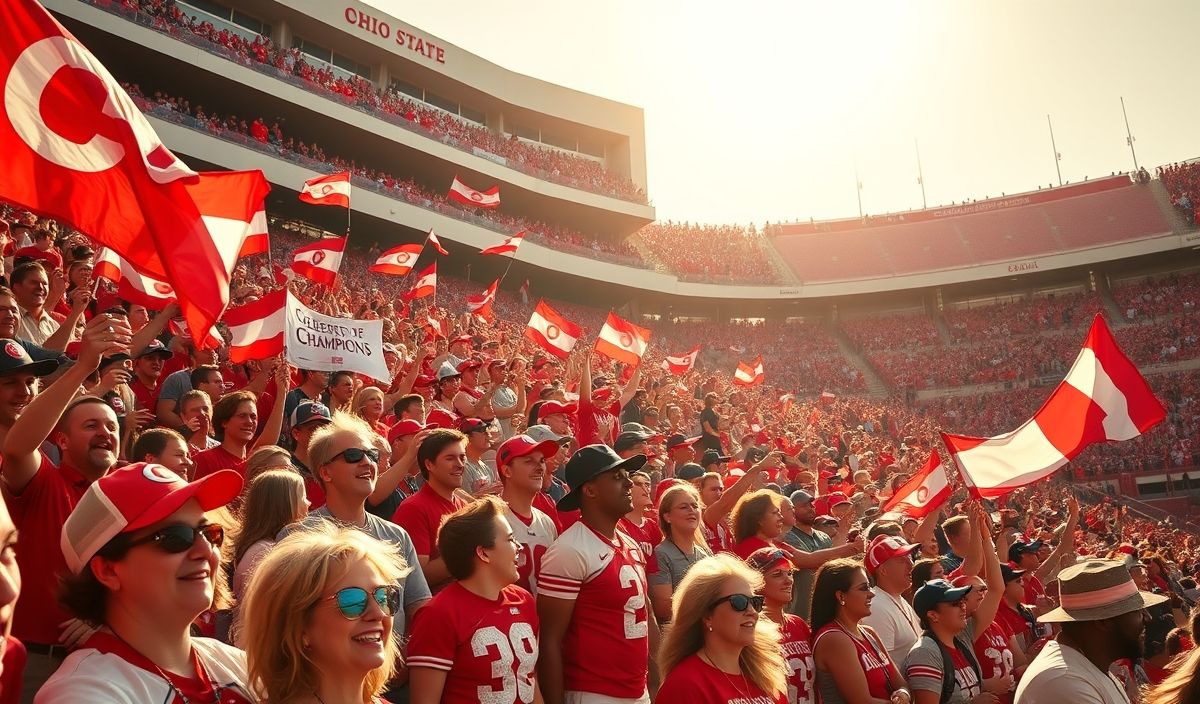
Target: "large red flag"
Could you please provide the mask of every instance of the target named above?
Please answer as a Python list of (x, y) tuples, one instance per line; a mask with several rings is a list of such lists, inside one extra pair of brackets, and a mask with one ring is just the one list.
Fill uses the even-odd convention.
[(402, 299), (407, 302), (436, 294), (436, 285), (437, 281), (436, 268), (436, 261), (419, 273), (415, 282), (408, 292), (401, 294)]
[(526, 328), (525, 336), (548, 352), (562, 359), (567, 359), (582, 333), (581, 327), (563, 317), (543, 301), (539, 301)]
[(1165, 411), (1138, 370), (1120, 349), (1101, 315), (1097, 314), (1083, 347), (1064, 379), (1033, 417), (1011, 432), (990, 438), (941, 434), (962, 476), (976, 497), (996, 497), (1048, 477), (1093, 443), (1129, 440), (1147, 431), (1165, 418)]
[(514, 257), (524, 237), (524, 231), (520, 231), (504, 240), (501, 244), (495, 245), (481, 250), (480, 255), (498, 255)]
[(497, 208), (500, 204), (499, 186), (494, 186), (486, 191), (478, 191), (466, 185), (455, 176), (448, 194), (449, 198), (465, 205), (486, 208)]
[(701, 347), (697, 344), (690, 352), (676, 356), (669, 356), (665, 357), (662, 363), (662, 368), (674, 375), (685, 375), (693, 369), (697, 357)]
[(230, 360), (236, 364), (253, 359), (266, 359), (282, 352), (284, 347), (287, 289), (283, 288), (266, 294), (262, 298), (227, 311), (224, 320), (230, 331)]
[(651, 333), (648, 329), (640, 327), (621, 318), (610, 312), (598, 336), (595, 346), (595, 350), (615, 361), (632, 366), (637, 366), (646, 350)]
[(408, 274), (414, 266), (423, 248), (421, 244), (404, 244), (388, 250), (380, 255), (374, 263), (368, 267), (369, 271), (386, 274), (400, 276)]
[(740, 361), (733, 377), (733, 384), (743, 386), (752, 386), (763, 382), (765, 377), (762, 356), (758, 356), (754, 362), (748, 364)]
[(0, 83), (4, 88), (4, 99), (0, 106), (0, 153), (5, 161), (0, 171), (0, 197), (69, 224), (116, 251), (146, 275), (173, 285), (180, 293), (178, 299), (191, 328), (204, 336), (227, 304), (229, 281), (219, 254), (185, 185), (198, 180), (198, 175), (168, 150), (109, 71), (35, 0), (8, 0), (0, 3)]
[(292, 269), (296, 274), (315, 282), (332, 286), (335, 280), (345, 248), (347, 236), (331, 238), (324, 238), (294, 250), (293, 256)]
[(935, 510), (951, 495), (951, 489), (945, 467), (940, 458), (938, 452), (934, 450), (923, 468), (915, 474), (904, 484), (896, 489), (894, 494), (880, 510), (885, 513), (894, 510), (914, 518), (921, 518)]
[(481, 295), (467, 297), (467, 308), (474, 314), (478, 315), (489, 322), (494, 321), (494, 316), (492, 308), (500, 280), (496, 279)]

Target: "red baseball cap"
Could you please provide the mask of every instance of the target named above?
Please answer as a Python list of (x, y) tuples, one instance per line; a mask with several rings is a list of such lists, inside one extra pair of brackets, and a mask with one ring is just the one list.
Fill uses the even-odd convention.
[(389, 430), (387, 437), (388, 444), (392, 444), (398, 439), (413, 435), (425, 428), (425, 426), (417, 421), (412, 419), (403, 419), (394, 424)]
[(539, 409), (538, 414), (539, 418), (544, 418), (550, 415), (559, 414), (574, 414), (578, 408), (577, 404), (569, 403), (562, 403), (551, 400), (543, 402)]
[(766, 573), (777, 565), (781, 563), (790, 568), (792, 564), (783, 550), (777, 547), (764, 547), (756, 550), (747, 557), (746, 561), (751, 568), (761, 573)]
[(909, 555), (919, 549), (920, 545), (908, 543), (899, 537), (884, 535), (880, 535), (872, 540), (867, 550), (864, 562), (868, 574), (874, 574), (878, 567), (888, 560), (905, 555)]
[(541, 451), (544, 457), (551, 457), (559, 451), (560, 445), (557, 441), (547, 440), (540, 443), (526, 435), (522, 434), (511, 437), (500, 445), (496, 453), (496, 460), (497, 466), (506, 466), (514, 459), (528, 455), (535, 451)]
[(458, 423), (455, 417), (450, 413), (441, 409), (433, 409), (427, 414), (425, 428), (439, 428), (456, 429)]
[(465, 360), (458, 365), (457, 364), (456, 370), (460, 375), (470, 370), (480, 368), (483, 364), (474, 358)]
[(68, 517), (63, 526), (60, 545), (68, 566), (74, 574), (81, 572), (95, 554), (117, 535), (143, 529), (168, 517), (193, 498), (198, 501), (202, 510), (209, 511), (225, 505), (240, 494), (244, 479), (234, 470), (221, 470), (190, 483), (161, 465), (139, 462), (111, 471), (90, 485)]
[(829, 502), (829, 506), (833, 507), (844, 503), (849, 504), (851, 503), (843, 492), (833, 492), (828, 496)]

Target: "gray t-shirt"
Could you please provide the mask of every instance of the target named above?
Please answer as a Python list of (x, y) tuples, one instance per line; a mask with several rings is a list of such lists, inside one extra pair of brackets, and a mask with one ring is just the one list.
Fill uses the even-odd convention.
[[(810, 615), (812, 586), (815, 580), (815, 569), (795, 570), (792, 602), (788, 607), (788, 612), (808, 620)], [(832, 547), (832, 539), (826, 533), (814, 529), (811, 535), (794, 527), (781, 536), (783, 541), (801, 551), (810, 553)]]
[[(160, 391), (158, 398), (159, 401), (170, 400), (178, 404), (183, 395), (192, 390), (190, 369), (183, 369), (174, 372), (168, 375), (161, 384)], [(216, 399), (212, 400), (215, 404)]]
[[(943, 673), (944, 658), (940, 647), (931, 635), (923, 635), (912, 648), (904, 660), (901, 670), (907, 681), (910, 690), (941, 693), (943, 685)], [(967, 704), (982, 691), (982, 685), (977, 672), (969, 660), (974, 657), (972, 644), (975, 639), (975, 619), (967, 619), (967, 628), (955, 639), (959, 646), (958, 652), (952, 651), (952, 661), (956, 664), (952, 675), (955, 679), (954, 689), (948, 701), (949, 704)]]
[[(378, 540), (392, 544), (398, 547), (410, 569), (400, 583), (402, 602), (406, 608), (431, 598), (432, 594), (419, 563), (413, 543), (405, 530), (396, 524), (367, 513), (365, 527), (358, 527)], [(292, 532), (317, 525), (319, 521), (327, 520), (346, 525), (331, 515), (327, 507), (323, 506), (310, 512), (302, 522), (283, 528), (276, 540), (282, 540)], [(393, 631), (399, 636), (404, 636), (406, 615), (403, 609), (394, 616)]]
[[(510, 409), (516, 405), (518, 398), (516, 393), (510, 388), (506, 386), (500, 386), (493, 395), (492, 400), (492, 408), (497, 411)], [(502, 419), (497, 418), (502, 440), (506, 440), (514, 435), (511, 417)]]
[(668, 539), (658, 544), (654, 550), (658, 571), (648, 576), (648, 584), (654, 585), (670, 584), (673, 589), (677, 588), (691, 566), (700, 560), (711, 555), (709, 551), (699, 543), (695, 544), (689, 554), (684, 552), (672, 541)]

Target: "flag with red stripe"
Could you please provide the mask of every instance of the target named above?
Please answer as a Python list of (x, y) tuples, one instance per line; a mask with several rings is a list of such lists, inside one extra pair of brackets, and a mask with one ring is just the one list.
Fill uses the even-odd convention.
[(539, 301), (535, 308), (525, 331), (525, 336), (546, 351), (562, 359), (567, 359), (582, 333), (581, 327), (565, 318), (543, 301)]
[(700, 349), (699, 344), (689, 352), (682, 355), (674, 356), (667, 356), (662, 363), (662, 369), (666, 370), (675, 375), (684, 375), (691, 371), (693, 368)]
[(201, 180), (186, 187), (197, 207), (230, 277), (239, 257), (269, 251), (268, 224), (265, 208), (265, 198), (271, 187), (260, 170), (248, 171), (208, 172), (201, 174)]
[(456, 175), (452, 182), (448, 195), (450, 199), (465, 205), (484, 208), (497, 208), (500, 204), (499, 186), (494, 186), (486, 191), (478, 191), (466, 185)]
[(391, 275), (401, 276), (407, 274), (413, 269), (422, 250), (422, 245), (416, 244), (404, 244), (388, 250), (380, 255), (374, 263), (368, 267), (369, 271)]
[(1048, 477), (1093, 443), (1129, 440), (1147, 431), (1165, 418), (1165, 411), (1138, 370), (1118, 346), (1102, 316), (1097, 314), (1080, 352), (1064, 379), (1032, 418), (1013, 431), (996, 437), (984, 438), (942, 433), (942, 437), (966, 483), (976, 497), (995, 497)]
[(223, 319), (229, 329), (230, 335), (229, 355), (232, 362), (239, 363), (249, 360), (262, 360), (283, 353), (286, 322), (286, 311), (287, 289), (278, 289), (255, 301), (228, 310)]
[(145, 307), (152, 310), (161, 310), (177, 299), (174, 288), (167, 283), (140, 273), (126, 260), (110, 248), (102, 248), (97, 254), (93, 273), (96, 278), (104, 278), (116, 284), (118, 296), (128, 301)]
[[(225, 341), (220, 335), (218, 329), (214, 326), (199, 346), (206, 349), (217, 348), (224, 345)], [(179, 318), (173, 319), (169, 322), (169, 328), (173, 335), (181, 337), (192, 338), (185, 319)]]
[(514, 256), (523, 240), (525, 232), (521, 231), (505, 239), (501, 244), (486, 248), (480, 251), (480, 255), (493, 255)]
[(402, 295), (403, 300), (410, 301), (425, 297), (434, 295), (436, 292), (437, 278), (436, 269), (436, 261), (428, 267), (420, 272), (416, 280), (410, 290)]
[(299, 200), (306, 203), (325, 206), (350, 207), (351, 183), (351, 175), (349, 171), (345, 171), (330, 175), (317, 177), (305, 181), (299, 194)]
[(332, 286), (335, 281), (348, 237), (344, 237), (324, 238), (313, 243), (294, 250), (291, 268), (295, 274), (321, 284)]
[(595, 344), (595, 350), (616, 361), (633, 366), (638, 365), (647, 348), (651, 333), (648, 329), (643, 328), (621, 318), (610, 312)]
[(952, 491), (946, 471), (938, 452), (934, 449), (925, 465), (904, 484), (897, 488), (894, 494), (881, 509), (883, 513), (894, 511), (919, 519), (934, 511), (947, 500)]
[(492, 309), (500, 279), (496, 279), (481, 295), (473, 296), (469, 296), (466, 301), (467, 307), (473, 314), (478, 315), (488, 322), (492, 322), (495, 318)]
[(428, 243), (433, 246), (438, 253), (443, 256), (448, 256), (448, 251), (443, 248), (439, 239), (432, 229), (430, 229), (427, 238)]
[(762, 383), (765, 377), (763, 363), (761, 355), (753, 362), (748, 364), (740, 361), (733, 377), (733, 384), (741, 386), (753, 386)]

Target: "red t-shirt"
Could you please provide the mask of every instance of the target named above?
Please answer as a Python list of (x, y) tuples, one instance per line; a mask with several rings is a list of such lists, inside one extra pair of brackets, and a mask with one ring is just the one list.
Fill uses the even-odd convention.
[[(982, 676), (985, 680), (1014, 674), (1014, 656), (1009, 645), (1009, 639), (1012, 634), (1005, 621), (997, 617), (986, 631), (973, 642), (973, 650), (981, 668)], [(1000, 696), (1001, 702), (1012, 702), (1014, 693), (1010, 692)]]
[(1027, 573), (1023, 579), (1023, 584), (1025, 592), (1024, 603), (1031, 605), (1037, 605), (1037, 596), (1046, 597), (1046, 591), (1042, 582), (1033, 573)]
[[(602, 443), (611, 446), (615, 441), (621, 425), (619, 419), (621, 409), (619, 401), (614, 401), (605, 408), (581, 398), (578, 403), (576, 418), (576, 436), (580, 446)], [(600, 437), (599, 432), (599, 422), (605, 419), (611, 420), (611, 431), (607, 437)]]
[(563, 685), (566, 690), (624, 698), (639, 698), (646, 692), (649, 654), (647, 581), (641, 549), (624, 532), (616, 531), (614, 540), (610, 540), (580, 521), (560, 535), (544, 556), (538, 579), (539, 595), (574, 602), (574, 610), (562, 643)]
[(157, 383), (153, 388), (149, 387), (136, 376), (127, 383), (134, 396), (138, 409), (146, 409), (152, 411), (156, 410), (160, 388)]
[(1019, 645), (1027, 650), (1034, 640), (1034, 635), (1027, 620), (1004, 601), (1000, 602), (995, 621), (1000, 624), (1010, 636), (1017, 636)]
[(233, 469), (244, 477), (245, 459), (233, 455), (220, 445), (198, 452), (192, 458), (195, 464), (194, 478), (199, 479), (223, 469)]
[(680, 661), (666, 676), (654, 700), (658, 704), (787, 704), (786, 697), (773, 698), (765, 693), (744, 675), (724, 673), (703, 661), (697, 653)]
[(762, 539), (757, 536), (751, 536), (735, 544), (732, 549), (733, 553), (743, 560), (747, 560), (752, 553), (757, 550), (762, 548), (771, 547), (771, 543)]
[(560, 535), (581, 519), (581, 511), (577, 509), (572, 511), (562, 511), (558, 509), (553, 499), (543, 491), (534, 496), (533, 506), (548, 515), (555, 524)]
[(446, 672), (446, 678), (440, 701), (444, 704), (498, 701), (531, 704), (534, 700), (539, 624), (535, 601), (529, 592), (515, 585), (505, 587), (497, 600), (486, 599), (453, 582), (434, 597), (415, 619), (407, 653), (407, 663), (410, 668), (424, 667)]
[(655, 521), (643, 516), (641, 525), (636, 525), (623, 516), (618, 523), (618, 528), (623, 531), (637, 542), (646, 559), (647, 569), (647, 574), (656, 574), (658, 570), (656, 560), (654, 556), (654, 549), (663, 539), (661, 529)]
[(716, 526), (711, 526), (702, 519), (700, 523), (703, 534), (708, 545), (713, 554), (724, 552), (730, 552), (733, 545), (732, 536), (727, 526), (724, 521), (719, 521)]
[(781, 646), (787, 671), (788, 691), (788, 704), (816, 704), (816, 695), (814, 683), (815, 673), (815, 664), (812, 653), (810, 627), (803, 618), (784, 612), (785, 621), (782, 630)]
[(448, 500), (438, 494), (427, 482), (418, 492), (402, 501), (392, 517), (392, 522), (405, 529), (412, 540), (417, 555), (427, 555), (431, 561), (441, 556), (437, 546), (437, 533), (443, 518), (467, 504), (455, 494)]
[(863, 669), (870, 697), (889, 700), (888, 685), (888, 675), (889, 661), (885, 650), (880, 642), (865, 634), (864, 628), (864, 638), (855, 637), (835, 621), (822, 627), (814, 636), (812, 643), (814, 651), (820, 640), (832, 632), (840, 632), (850, 638), (856, 650), (859, 664)]
[(15, 525), (26, 548), (17, 550), (16, 559), (22, 579), (22, 588), (14, 609), (12, 634), (23, 642), (45, 645), (57, 645), (61, 631), (59, 624), (72, 617), (57, 603), (58, 576), (69, 572), (60, 547), (62, 528), (67, 518), (91, 482), (76, 470), (66, 465), (57, 467), (43, 454), (41, 464), (37, 472), (20, 494), (14, 495), (4, 486), (3, 495)]

